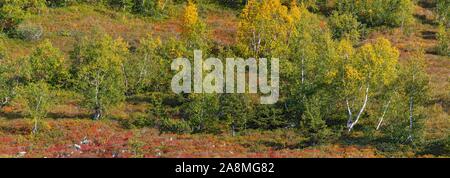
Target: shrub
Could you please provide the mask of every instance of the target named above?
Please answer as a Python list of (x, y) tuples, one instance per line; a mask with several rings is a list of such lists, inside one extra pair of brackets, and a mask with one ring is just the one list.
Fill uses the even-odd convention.
[(0, 64), (2, 60), (7, 58), (8, 54), (8, 53), (5, 42), (4, 41), (3, 36), (0, 35)]
[(171, 37), (165, 41), (157, 50), (157, 56), (161, 59), (166, 59), (164, 60), (160, 60), (158, 66), (159, 71), (157, 73), (157, 80), (155, 80), (153, 85), (149, 86), (148, 90), (155, 91), (159, 91), (164, 92), (171, 89), (171, 79), (174, 73), (170, 70), (171, 68), (171, 60), (181, 57), (194, 58), (188, 55), (192, 55), (192, 53), (188, 53), (185, 44), (182, 40), (175, 38)]
[(347, 38), (354, 42), (358, 41), (360, 37), (360, 24), (355, 17), (351, 14), (340, 14), (336, 12), (334, 12), (330, 18), (329, 23), (330, 28), (332, 32), (334, 38), (339, 39), (343, 38)]
[(3, 36), (0, 35), (0, 109), (4, 106), (9, 104), (12, 98), (14, 98), (16, 92), (14, 89), (17, 80), (13, 80), (17, 74), (18, 71), (17, 71), (15, 67), (16, 65), (20, 60), (13, 60), (9, 57), (7, 49), (3, 40)]
[(22, 72), (25, 76), (24, 77), (30, 81), (33, 82), (43, 81), (52, 85), (53, 86), (62, 86), (68, 78), (68, 71), (64, 64), (64, 60), (63, 53), (59, 49), (54, 47), (48, 39), (36, 47), (30, 56), (26, 57), (26, 63), (21, 67), (23, 68)]
[(287, 126), (287, 121), (283, 116), (282, 114), (283, 110), (281, 109), (276, 105), (257, 105), (255, 108), (255, 117), (251, 117), (248, 122), (248, 126), (249, 128), (260, 129), (270, 129), (270, 130)]
[(82, 0), (47, 0), (47, 5), (50, 7), (64, 7), (75, 4), (76, 3)]
[(132, 113), (129, 119), (124, 119), (120, 122), (122, 126), (129, 129), (134, 128), (153, 127), (155, 126), (155, 118), (149, 117), (148, 116), (148, 115), (140, 113)]
[(28, 41), (35, 41), (40, 40), (43, 34), (44, 30), (42, 27), (42, 26), (30, 23), (23, 23), (17, 26), (16, 32), (15, 32), (18, 38)]
[(247, 2), (247, 0), (222, 0), (218, 2), (220, 3), (220, 4), (224, 6), (232, 8), (239, 9), (243, 8)]
[(300, 131), (309, 137), (309, 142), (312, 144), (316, 144), (324, 142), (331, 134), (331, 130), (328, 128), (326, 123), (323, 117), (324, 117), (323, 113), (322, 113), (321, 109), (324, 108), (323, 103), (321, 103), (321, 99), (317, 97), (312, 97), (311, 99), (307, 99), (305, 102), (305, 109), (301, 117), (300, 124)]
[(31, 12), (32, 13), (39, 14), (43, 11), (46, 10), (47, 6), (46, 5), (46, 0), (30, 0), (26, 1), (28, 2), (26, 6), (27, 11)]
[(436, 10), (438, 15), (438, 20), (439, 22), (445, 24), (448, 28), (450, 25), (450, 1), (446, 0), (437, 0), (436, 6)]
[(52, 98), (50, 89), (48, 85), (44, 82), (40, 82), (36, 83), (31, 83), (25, 86), (20, 87), (17, 89), (19, 94), (19, 99), (24, 100), (25, 109), (24, 109), (28, 117), (32, 120), (34, 124), (33, 128), (32, 133), (36, 133), (38, 130), (38, 126), (41, 125), (51, 105)]
[(218, 120), (217, 115), (218, 111), (218, 98), (213, 94), (190, 94), (187, 101), (183, 107), (184, 115), (185, 120), (187, 120), (194, 133), (205, 132), (210, 132), (217, 129)]
[(23, 20), (28, 14), (25, 10), (26, 2), (25, 0), (0, 0), (0, 25), (1, 31), (3, 31), (10, 32), (14, 30), (18, 24), (20, 24)]
[(180, 134), (184, 134), (191, 133), (192, 130), (191, 129), (188, 122), (185, 121), (180, 119), (176, 119), (162, 118), (157, 121), (157, 125), (160, 131), (164, 133), (167, 132)]
[(133, 5), (133, 0), (108, 0), (108, 5), (116, 9), (123, 11), (130, 11), (132, 9)]
[(164, 95), (163, 93), (155, 92), (153, 93), (151, 93), (149, 97), (150, 97), (150, 101), (149, 101), (151, 104), (152, 105), (149, 110), (149, 116), (153, 118), (169, 117), (169, 113), (165, 110), (167, 109), (163, 106)]
[(450, 156), (450, 136), (445, 137), (447, 138), (438, 139), (440, 140), (435, 140), (431, 141), (425, 145), (425, 147), (424, 151), (421, 152), (421, 154), (431, 154), (439, 156), (448, 157)]
[(414, 4), (412, 0), (338, 0), (336, 5), (337, 10), (341, 13), (350, 13), (355, 14), (359, 21), (366, 24), (370, 26), (379, 26), (383, 25), (394, 26), (401, 26), (405, 25), (413, 20), (413, 16)]
[(10, 99), (12, 90), (10, 87), (8, 74), (11, 72), (6, 65), (6, 64), (1, 57), (0, 60), (0, 109), (7, 104), (8, 104)]
[(14, 32), (15, 28), (31, 13), (39, 13), (46, 8), (45, 4), (45, 0), (0, 0), (0, 31), (8, 32), (9, 33)]
[(450, 56), (450, 30), (443, 25), (442, 24), (439, 26), (439, 30), (437, 34), (437, 38), (438, 42), (437, 49), (438, 54), (445, 56)]
[(241, 131), (246, 129), (248, 122), (251, 118), (253, 114), (252, 113), (252, 108), (249, 96), (245, 94), (222, 94), (219, 99), (220, 102), (219, 107), (220, 114), (219, 117), (226, 127), (231, 131), (231, 135), (234, 136), (237, 131)]
[(133, 5), (133, 12), (146, 16), (157, 16), (162, 15), (163, 11), (165, 8), (167, 4), (167, 0), (133, 0), (134, 4)]

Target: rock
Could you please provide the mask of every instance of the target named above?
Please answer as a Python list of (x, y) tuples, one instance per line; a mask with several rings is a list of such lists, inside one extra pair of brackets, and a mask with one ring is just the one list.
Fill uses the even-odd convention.
[(25, 156), (26, 152), (22, 151), (23, 152), (18, 152), (17, 157), (21, 157)]
[(91, 141), (86, 138), (88, 137), (84, 137), (82, 141), (80, 141), (80, 144), (84, 145), (82, 144), (86, 145), (84, 144), (89, 144), (90, 142)]
[(81, 150), (81, 146), (77, 144), (75, 144), (73, 145), (76, 150)]

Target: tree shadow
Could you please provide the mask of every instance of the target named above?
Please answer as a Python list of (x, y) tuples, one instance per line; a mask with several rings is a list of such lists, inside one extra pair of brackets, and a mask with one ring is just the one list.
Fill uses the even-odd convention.
[(438, 24), (435, 20), (427, 18), (427, 16), (425, 15), (414, 14), (413, 16), (423, 24), (426, 24), (434, 26), (438, 25)]
[(0, 130), (1, 132), (16, 135), (16, 134), (21, 135), (29, 135), (32, 131), (32, 126), (31, 124), (27, 125), (23, 124), (25, 125), (18, 125), (14, 126), (4, 125), (0, 126)]
[(16, 119), (20, 119), (24, 118), (24, 115), (20, 112), (8, 112), (0, 111), (0, 117), (7, 118), (5, 119), (11, 120)]
[(152, 99), (148, 96), (131, 96), (126, 98), (126, 102), (134, 104), (145, 103), (149, 103), (151, 100)]
[[(46, 118), (53, 119), (69, 119), (86, 118), (90, 118), (92, 114), (84, 113), (71, 114), (55, 112), (51, 112), (47, 114)], [(22, 119), (26, 117), (25, 114), (24, 114), (20, 112), (6, 112), (0, 111), (0, 117), (6, 118), (7, 120)]]
[(87, 113), (83, 113), (71, 114), (56, 112), (51, 112), (47, 114), (46, 118), (55, 119), (70, 119), (87, 118), (91, 118), (92, 115)]
[(425, 30), (427, 31), (422, 31), (421, 34), (423, 39), (425, 39), (436, 40), (437, 38), (437, 33), (433, 31), (431, 31)]
[(418, 3), (418, 5), (424, 8), (432, 8), (436, 6), (436, 3), (434, 1), (424, 0), (419, 0)]
[(426, 145), (423, 150), (418, 153), (420, 155), (425, 155), (430, 154), (436, 156), (440, 156), (449, 157), (450, 155), (450, 137), (449, 137), (442, 139), (431, 142)]

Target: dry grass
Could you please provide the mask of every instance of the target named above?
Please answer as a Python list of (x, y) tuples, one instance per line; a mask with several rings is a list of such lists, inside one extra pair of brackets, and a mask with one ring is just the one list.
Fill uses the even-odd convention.
[[(178, 14), (169, 18), (160, 20), (156, 20), (113, 11), (105, 8), (93, 7), (86, 5), (78, 5), (65, 8), (51, 8), (39, 15), (36, 15), (26, 20), (30, 23), (40, 25), (44, 28), (43, 39), (50, 39), (54, 45), (65, 53), (67, 58), (79, 38), (83, 36), (91, 36), (93, 31), (101, 31), (106, 33), (115, 38), (120, 37), (132, 44), (136, 43), (142, 38), (150, 34), (161, 37), (163, 39), (179, 35), (182, 24)], [(237, 22), (235, 13), (229, 10), (224, 10), (220, 11), (206, 11), (205, 20), (213, 35), (212, 39), (216, 39), (217, 43), (230, 44), (234, 42), (234, 36)], [(38, 42), (26, 42), (19, 40), (7, 40), (6, 44), (13, 58), (18, 58), (29, 54), (31, 50)]]

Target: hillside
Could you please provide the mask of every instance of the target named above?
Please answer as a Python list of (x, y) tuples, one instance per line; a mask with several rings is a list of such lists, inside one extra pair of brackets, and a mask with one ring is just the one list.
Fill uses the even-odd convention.
[[(314, 109), (315, 104), (296, 107), (303, 112), (283, 110), (289, 98), (282, 96), (278, 104), (265, 108), (254, 103), (254, 96), (248, 97), (251, 104), (233, 105), (231, 119), (243, 117), (242, 113), (251, 112), (239, 109), (252, 105), (251, 111), (258, 116), (266, 114), (271, 122), (266, 123), (248, 122), (235, 133), (235, 125), (238, 121), (210, 122), (216, 124), (214, 128), (195, 131), (195, 125), (186, 130), (184, 120), (196, 117), (189, 115), (193, 112), (185, 107), (194, 108), (188, 101), (197, 101), (195, 96), (175, 95), (167, 88), (171, 80), (166, 81), (171, 62), (182, 48), (185, 55), (192, 56), (193, 50), (178, 43), (186, 32), (185, 13), (186, 2), (170, 2), (160, 16), (148, 16), (124, 11), (105, 5), (81, 3), (60, 7), (48, 7), (38, 13), (29, 14), (20, 24), (42, 27), (42, 36), (37, 40), (25, 40), (3, 32), (2, 39), (10, 62), (16, 64), (8, 68), (13, 71), (11, 75), (21, 74), (23, 62), (47, 40), (61, 53), (62, 64), (70, 74), (85, 70), (80, 68), (71, 68), (76, 62), (90, 59), (87, 54), (98, 54), (88, 49), (108, 43), (120, 50), (122, 43), (114, 40), (122, 39), (129, 53), (123, 60), (133, 60), (142, 50), (141, 46), (160, 43), (160, 47), (150, 53), (161, 55), (160, 61), (145, 64), (154, 68), (148, 84), (139, 89), (122, 92), (123, 99), (101, 112), (103, 117), (99, 120), (92, 119), (94, 110), (86, 104), (84, 90), (71, 88), (77, 84), (72, 76), (62, 80), (66, 82), (60, 86), (50, 88), (53, 100), (39, 125), (39, 132), (34, 132), (35, 124), (25, 97), (20, 94), (6, 105), (0, 108), (0, 157), (274, 157), (449, 157), (450, 103), (450, 57), (437, 52), (439, 26), (436, 20), (435, 4), (424, 1), (414, 5), (413, 22), (408, 26), (390, 26), (364, 27), (361, 37), (354, 45), (355, 51), (366, 44), (376, 44), (380, 37), (386, 38), (399, 53), (399, 66), (407, 66), (410, 58), (415, 58), (417, 48), (424, 48), (425, 73), (430, 77), (427, 83), (428, 94), (423, 93), (424, 101), (415, 111), (421, 123), (421, 140), (410, 144), (405, 141), (392, 141), (389, 123), (395, 124), (396, 116), (388, 116), (386, 123), (381, 130), (374, 130), (379, 117), (378, 110), (383, 110), (382, 94), (389, 90), (380, 89), (372, 94), (375, 104), (363, 112), (361, 122), (350, 132), (344, 127), (347, 117), (346, 109), (342, 103), (336, 104), (336, 110), (328, 111), (329, 103), (318, 105), (323, 116), (323, 123), (331, 135), (316, 142), (311, 139), (320, 136), (305, 133), (305, 122), (297, 120), (293, 121), (285, 115), (295, 119)], [(201, 39), (198, 45), (202, 48), (202, 42), (208, 40), (208, 53), (218, 56), (248, 54), (239, 48), (241, 14), (244, 7), (227, 6), (213, 1), (196, 1), (199, 19), (205, 24), (208, 33), (203, 34), (194, 30), (194, 39)], [(320, 28), (326, 28), (330, 15), (310, 8), (312, 19), (318, 19)], [(17, 88), (10, 89), (15, 94), (34, 80), (32, 74), (15, 77), (27, 81), (17, 84)], [(407, 102), (402, 109), (395, 110), (409, 125)], [(287, 54), (280, 42), (269, 47), (269, 56), (274, 55), (272, 48), (281, 46), (280, 54)], [(98, 39), (105, 34), (114, 39), (82, 46)], [(111, 61), (121, 56), (113, 51), (103, 56)], [(221, 97), (206, 103), (206, 108), (213, 108), (215, 102), (220, 102)], [(232, 123), (231, 135), (224, 123)], [(155, 40), (147, 44), (145, 40), (150, 35)], [(114, 47), (105, 47), (98, 51), (108, 51)], [(280, 118), (288, 123), (276, 123)], [(111, 86), (108, 92), (120, 87)], [(310, 88), (326, 85), (321, 83)], [(275, 33), (280, 39), (284, 35)], [(388, 67), (384, 67), (382, 71), (389, 71)], [(332, 94), (326, 94), (331, 97), (339, 97)], [(47, 57), (53, 55), (42, 52)], [(104, 98), (117, 96), (109, 95)]]

